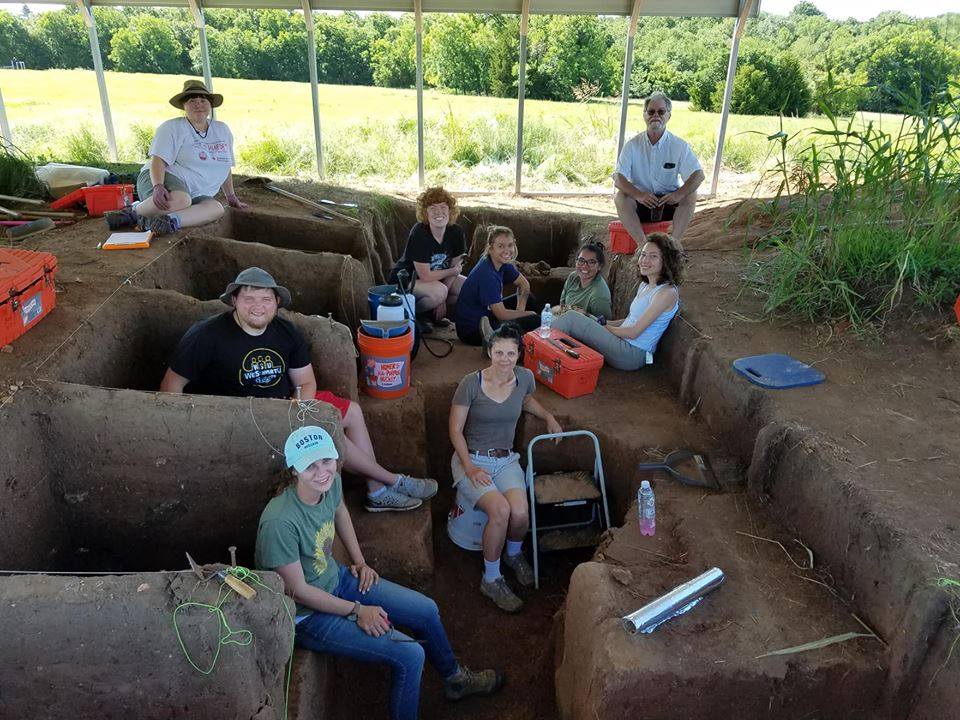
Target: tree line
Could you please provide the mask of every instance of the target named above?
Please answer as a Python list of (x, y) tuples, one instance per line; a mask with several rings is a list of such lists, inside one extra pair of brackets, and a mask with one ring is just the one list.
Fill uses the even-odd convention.
[[(929, 19), (913, 19), (899, 13), (884, 13), (867, 22), (830, 20), (810, 2), (802, 2), (787, 17), (765, 13), (749, 21), (741, 46), (732, 104), (734, 113), (803, 115), (819, 109), (815, 102), (825, 102), (833, 113), (848, 113), (858, 110), (906, 111), (960, 78), (960, 14), (948, 14)], [(567, 101), (620, 95), (628, 23), (622, 17), (535, 15), (529, 21), (526, 95), (530, 98)], [(721, 106), (733, 19), (656, 17), (639, 20), (629, 94), (639, 98), (658, 88), (677, 100), (690, 100), (692, 108), (715, 111)], [(519, 16), (478, 14), (430, 14), (424, 19), (424, 84), (464, 94), (516, 97), (519, 56)], [(413, 15), (315, 13), (318, 76), (322, 83), (409, 88), (415, 84), (415, 33)], [(305, 22), (301, 12), (281, 10), (221, 10), (205, 10), (212, 73), (219, 77), (307, 81)], [(94, 8), (105, 69), (126, 72), (201, 74), (198, 31), (188, 10), (164, 8), (98, 8)], [(19, 16), (0, 10), (0, 66), (16, 58), (31, 68), (92, 68), (87, 30), (76, 7), (33, 15), (25, 5)]]

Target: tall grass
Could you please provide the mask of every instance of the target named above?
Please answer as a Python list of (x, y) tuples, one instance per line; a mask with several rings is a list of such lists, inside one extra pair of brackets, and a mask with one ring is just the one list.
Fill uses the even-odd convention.
[(862, 129), (833, 115), (825, 104), (822, 108), (832, 127), (811, 129), (809, 145), (791, 159), (786, 148), (792, 139), (785, 131), (769, 136), (780, 152), (775, 174), (779, 179), (778, 197), (767, 205), (775, 227), (765, 245), (778, 251), (770, 257), (760, 255), (753, 283), (764, 295), (768, 313), (783, 312), (813, 321), (848, 318), (857, 329), (880, 325), (890, 312), (905, 302), (925, 308), (952, 301), (960, 290), (960, 86), (954, 85), (937, 94), (925, 107), (915, 100), (912, 110), (890, 131), (871, 121)]
[[(415, 91), (361, 86), (322, 85), (320, 90), (325, 172), (329, 181), (382, 188), (414, 190), (417, 186), (416, 105)], [(513, 186), (517, 99), (466, 96), (428, 89), (424, 95), (427, 182), (444, 182), (456, 188), (508, 189)], [(620, 116), (619, 100), (594, 98), (581, 102), (526, 101), (525, 109), (523, 167), (525, 189), (609, 190)], [(309, 86), (303, 83), (215, 78), (216, 88), (226, 97), (216, 116), (228, 123), (237, 142), (238, 172), (313, 175), (313, 137)], [(99, 123), (100, 113), (95, 77), (91, 71), (73, 70), (23, 71), (4, 73), (4, 96), (15, 142), (35, 160), (73, 161), (77, 146), (67, 135), (84, 125), (94, 148), (93, 161), (105, 152)], [(182, 84), (184, 77), (111, 72), (107, 74), (121, 161), (143, 163), (154, 128), (175, 114), (164, 99)], [(778, 118), (730, 115), (724, 166), (741, 172), (764, 169), (767, 156), (765, 137), (777, 131)], [(676, 102), (669, 130), (690, 143), (704, 168), (711, 166), (720, 115), (690, 110), (687, 102)], [(633, 100), (628, 107), (627, 136), (643, 128), (642, 103)], [(788, 133), (809, 125), (829, 127), (828, 120), (786, 118), (782, 122)], [(789, 150), (806, 142), (806, 135), (794, 135)]]

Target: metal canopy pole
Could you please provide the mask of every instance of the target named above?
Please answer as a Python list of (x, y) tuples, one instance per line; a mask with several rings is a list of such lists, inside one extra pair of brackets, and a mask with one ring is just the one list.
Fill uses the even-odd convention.
[(630, 18), (624, 64), (621, 104), (621, 109), (615, 165), (619, 158), (624, 142), (628, 110), (630, 77), (631, 77), (635, 36), (638, 23), (639, 13), (643, 0), (634, 0)]
[(319, 105), (319, 96), (315, 36), (315, 25), (309, 0), (301, 0), (307, 32), (307, 49), (312, 102), (312, 107), (318, 178), (323, 179), (324, 173)]
[(740, 0), (740, 12), (734, 26), (731, 50), (729, 58), (719, 131), (716, 149), (711, 185), (710, 195), (715, 196), (717, 191), (719, 175), (722, 161), (726, 130), (737, 63), (740, 38), (745, 28), (746, 21), (753, 5), (754, 0)]
[(13, 149), (13, 140), (5, 109), (2, 93), (0, 89), (0, 146), (9, 149)]
[[(200, 0), (188, 0), (189, 7), (193, 17), (195, 25), (198, 30), (201, 55), (201, 60), (205, 86), (211, 93), (213, 89), (212, 76), (205, 25), (205, 19)], [(215, 119), (215, 110), (211, 108), (211, 118)]]
[(118, 161), (117, 145), (116, 140), (102, 62), (101, 53), (97, 31), (89, 0), (75, 0), (88, 29), (89, 40), (94, 68), (98, 84), (107, 141), (111, 159), (114, 163)]
[(417, 140), (418, 162), (418, 179), (419, 187), (423, 187), (425, 183), (425, 158), (424, 135), (423, 86), (423, 53), (422, 40), (423, 28), (422, 5), (421, 0), (414, 0), (416, 47), (416, 86), (417, 108)]
[(530, 0), (523, 0), (520, 30), (519, 65), (518, 72), (518, 121), (516, 155), (515, 194), (519, 195), (521, 191), (523, 148), (523, 135), (526, 67), (527, 51), (527, 34)]

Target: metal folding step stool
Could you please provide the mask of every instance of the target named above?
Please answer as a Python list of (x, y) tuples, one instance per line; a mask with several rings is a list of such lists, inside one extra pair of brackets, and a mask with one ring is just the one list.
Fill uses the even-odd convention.
[[(529, 497), (535, 587), (539, 589), (539, 546), (538, 533), (549, 531), (556, 533), (581, 530), (596, 525), (600, 531), (610, 527), (610, 522), (599, 441), (593, 432), (582, 430), (539, 435), (530, 440), (527, 451), (526, 480)], [(533, 449), (539, 441), (568, 438), (585, 435), (591, 439), (594, 447), (594, 465), (592, 473), (581, 473), (582, 477), (569, 480), (561, 493), (553, 492), (548, 479), (553, 474), (542, 476), (538, 487), (537, 476), (534, 470)], [(538, 526), (538, 510), (548, 516), (547, 522)], [(564, 547), (576, 547), (584, 544), (575, 542)]]

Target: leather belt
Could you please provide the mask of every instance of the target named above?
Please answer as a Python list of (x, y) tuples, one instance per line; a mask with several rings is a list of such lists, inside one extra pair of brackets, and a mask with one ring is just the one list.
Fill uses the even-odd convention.
[(512, 452), (510, 449), (494, 448), (493, 449), (481, 450), (469, 449), (469, 453), (475, 455), (496, 458), (501, 458), (508, 457)]

